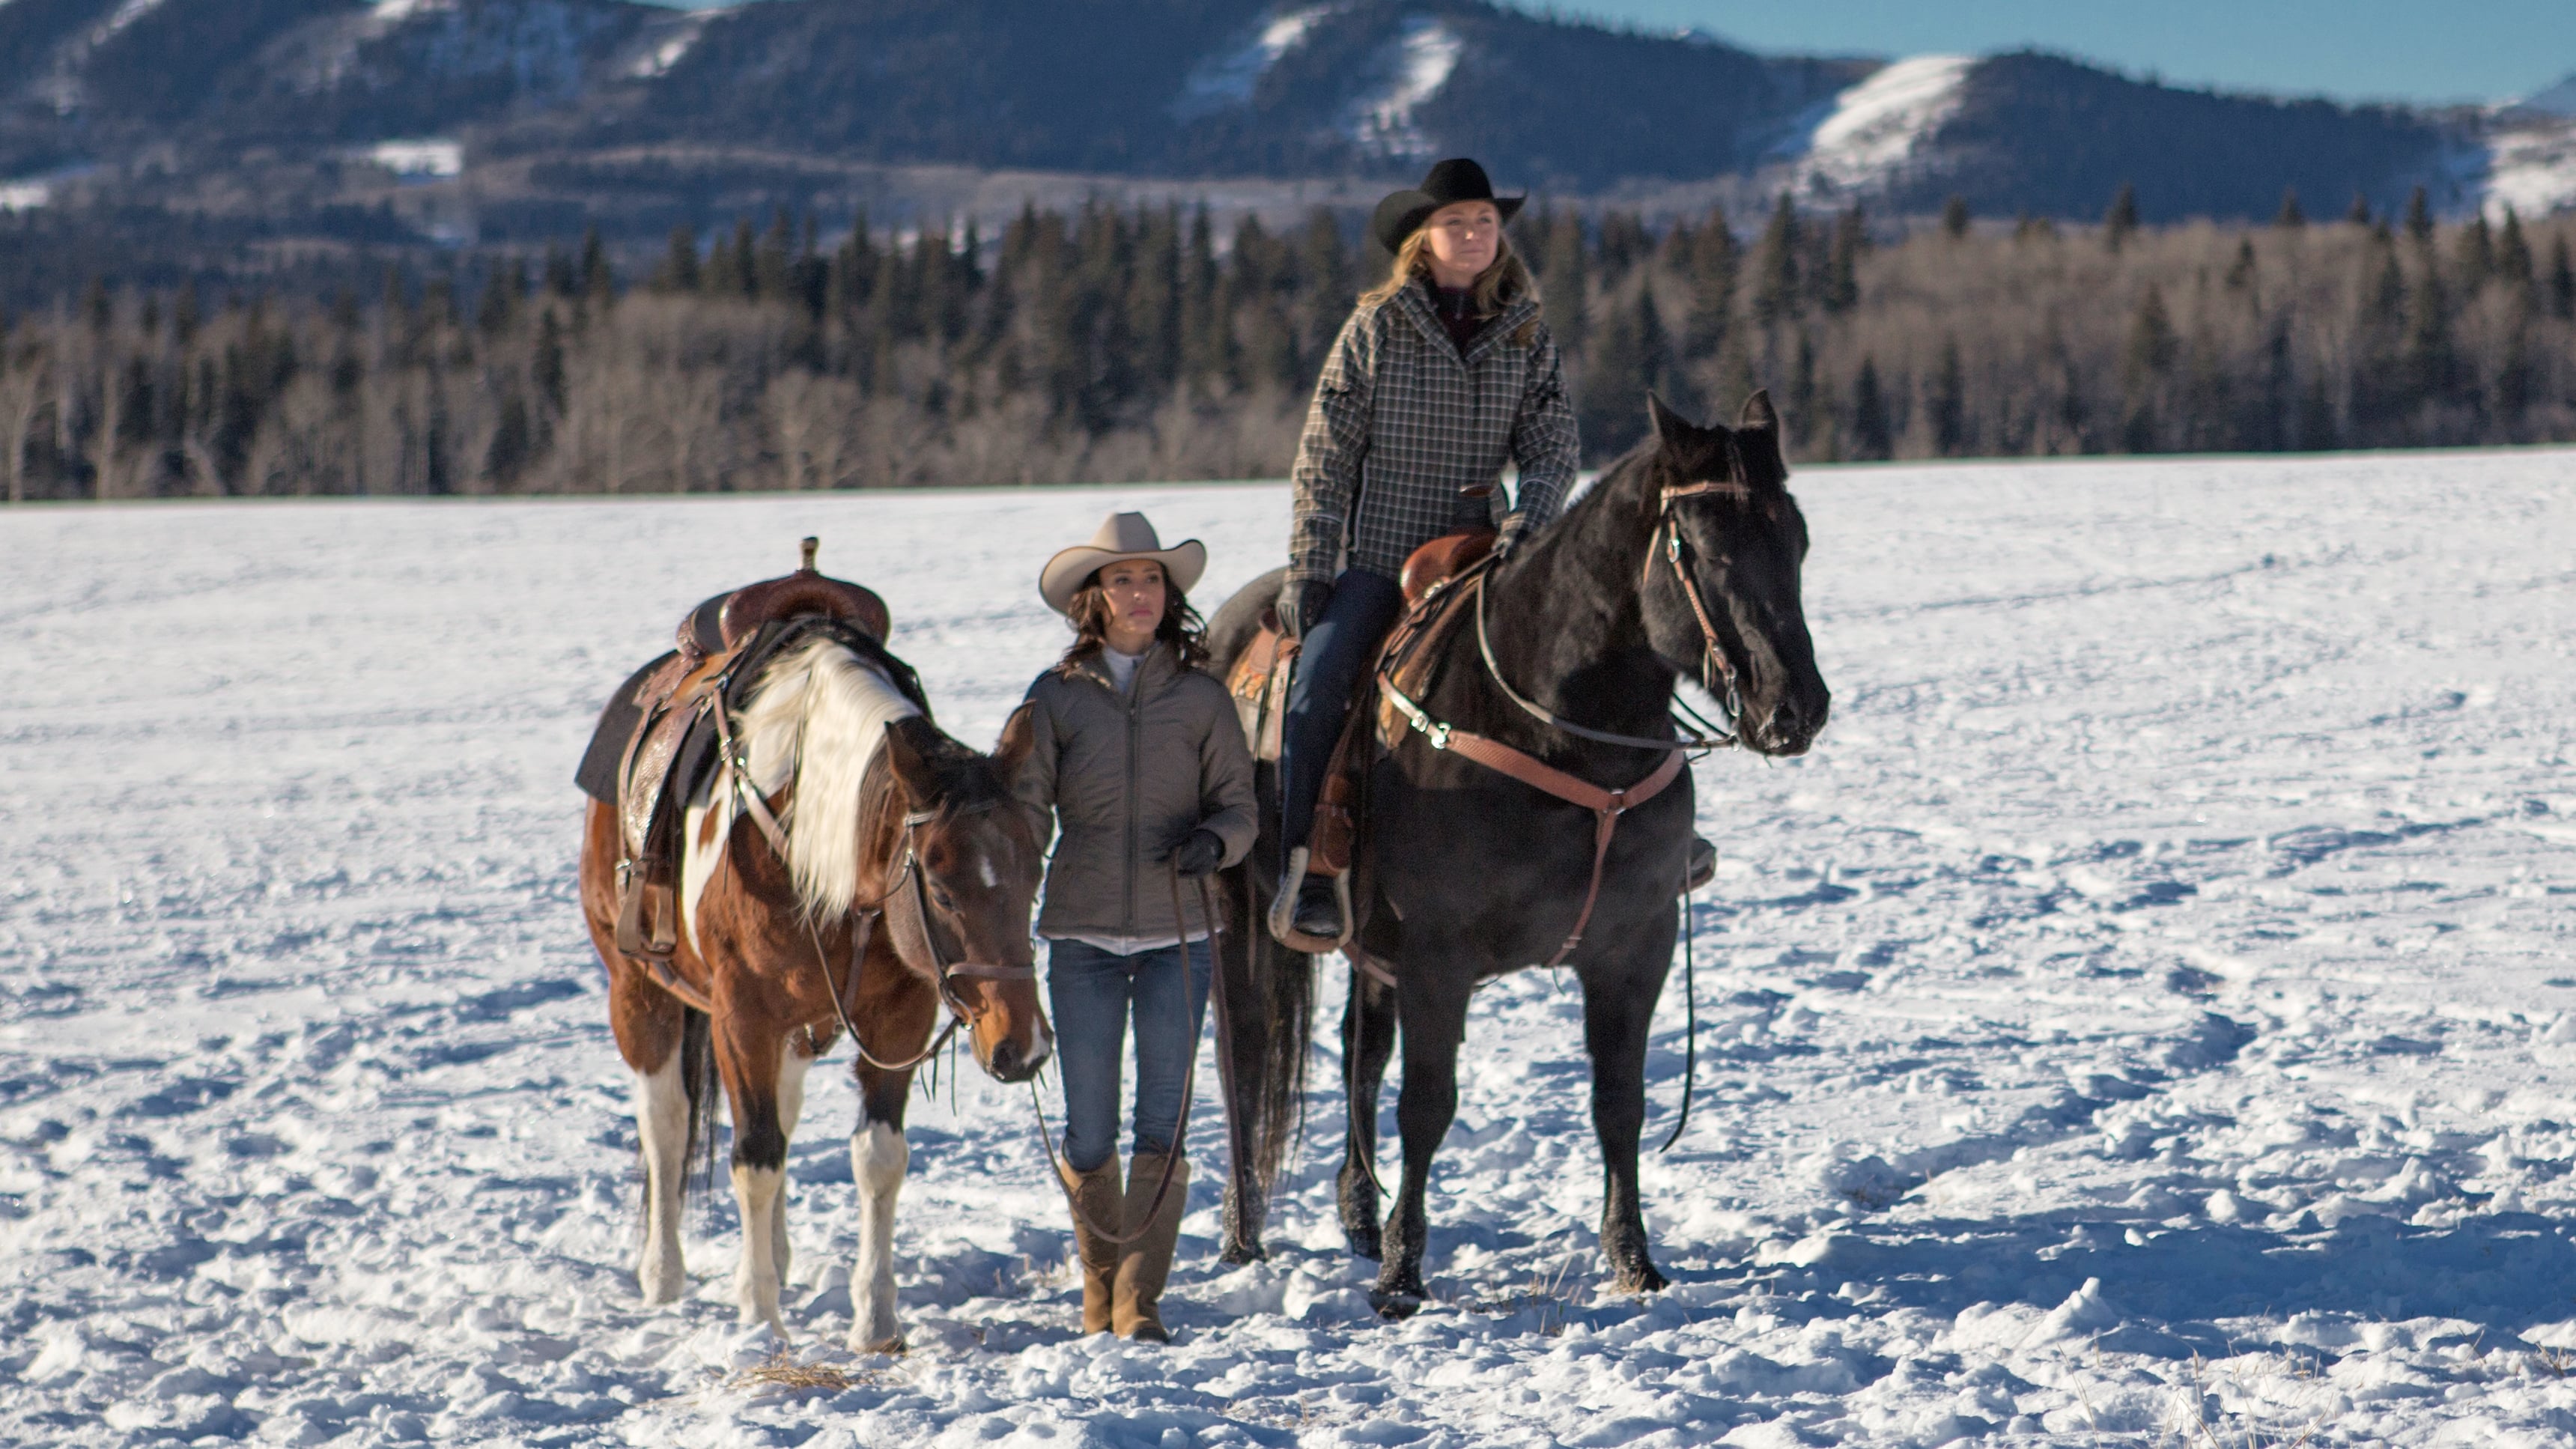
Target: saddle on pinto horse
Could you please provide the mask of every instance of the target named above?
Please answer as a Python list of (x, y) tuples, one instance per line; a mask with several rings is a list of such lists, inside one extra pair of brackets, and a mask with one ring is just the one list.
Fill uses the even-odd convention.
[(618, 950), (643, 961), (664, 963), (678, 947), (679, 820), (730, 732), (724, 721), (742, 705), (764, 666), (787, 646), (821, 631), (837, 633), (887, 667), (898, 688), (921, 704), (919, 685), (882, 647), (891, 622), (884, 600), (865, 586), (821, 575), (814, 568), (818, 539), (807, 537), (797, 572), (714, 596), (684, 614), (676, 631), (676, 647), (639, 669), (610, 698), (575, 777), (584, 792), (618, 810), (620, 827)]

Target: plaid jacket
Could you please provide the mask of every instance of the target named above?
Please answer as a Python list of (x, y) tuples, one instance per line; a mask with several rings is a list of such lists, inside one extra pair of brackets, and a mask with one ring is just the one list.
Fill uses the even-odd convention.
[[(1475, 337), (1462, 357), (1437, 314), (1424, 284), (1417, 281), (1383, 304), (1355, 309), (1322, 369), (1292, 469), (1291, 578), (1330, 581), (1345, 546), (1350, 566), (1395, 579), (1413, 548), (1445, 533), (1492, 524), (1489, 500), (1460, 494), (1461, 487), (1496, 483), (1507, 458), (1520, 468), (1516, 504), (1535, 528), (1553, 520), (1573, 482), (1580, 453), (1558, 351), (1529, 295), (1515, 299)], [(1511, 340), (1525, 325), (1532, 329), (1526, 346)]]

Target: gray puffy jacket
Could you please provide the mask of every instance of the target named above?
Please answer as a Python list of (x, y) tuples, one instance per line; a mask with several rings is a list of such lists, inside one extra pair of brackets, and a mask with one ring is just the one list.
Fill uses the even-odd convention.
[(1247, 854), (1257, 830), (1252, 766), (1239, 720), (1225, 686), (1209, 675), (1179, 668), (1169, 648), (1158, 643), (1137, 666), (1131, 693), (1121, 697), (1098, 658), (1042, 673), (1028, 690), (1036, 745), (1014, 788), (1035, 816), (1040, 839), (1055, 835), (1038, 930), (1044, 937), (1101, 936), (1143, 939), (1197, 933), (1206, 929), (1195, 885), (1182, 882), (1184, 926), (1174, 929), (1169, 857), (1182, 840), (1203, 826), (1223, 839), (1228, 866)]

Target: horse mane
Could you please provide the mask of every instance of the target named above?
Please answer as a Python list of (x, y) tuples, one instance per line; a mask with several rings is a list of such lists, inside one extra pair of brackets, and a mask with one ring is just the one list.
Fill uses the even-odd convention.
[(811, 916), (828, 920), (847, 914), (855, 904), (860, 855), (861, 788), (891, 726), (902, 719), (927, 717), (915, 696), (898, 685), (878, 658), (867, 658), (836, 630), (793, 643), (770, 660), (740, 718), (741, 741), (755, 786), (767, 796), (792, 783), (793, 791), (780, 819), (788, 841), (788, 865), (801, 902)]

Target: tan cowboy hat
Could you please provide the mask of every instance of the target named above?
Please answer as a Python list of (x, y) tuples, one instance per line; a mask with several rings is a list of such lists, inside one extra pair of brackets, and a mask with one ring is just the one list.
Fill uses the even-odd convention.
[(1206, 549), (1201, 542), (1192, 538), (1168, 549), (1162, 547), (1154, 528), (1141, 512), (1125, 512), (1108, 514), (1089, 543), (1059, 550), (1041, 571), (1040, 590), (1044, 602), (1061, 614), (1068, 610), (1073, 596), (1092, 573), (1115, 560), (1150, 559), (1160, 563), (1171, 586), (1185, 593), (1202, 577), (1206, 563)]

